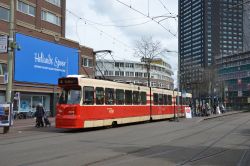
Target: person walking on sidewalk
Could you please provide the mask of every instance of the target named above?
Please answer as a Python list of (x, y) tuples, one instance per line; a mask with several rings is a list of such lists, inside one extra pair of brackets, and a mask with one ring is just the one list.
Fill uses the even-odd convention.
[(43, 118), (45, 114), (45, 113), (44, 109), (41, 103), (39, 103), (36, 108), (35, 116), (36, 118), (36, 127), (44, 127)]

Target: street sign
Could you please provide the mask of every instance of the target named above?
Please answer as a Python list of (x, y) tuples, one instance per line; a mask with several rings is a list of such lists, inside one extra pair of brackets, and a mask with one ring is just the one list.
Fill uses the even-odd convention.
[(4, 73), (4, 84), (7, 84), (8, 82), (8, 73)]
[(8, 36), (6, 35), (0, 35), (0, 53), (7, 53), (8, 43)]

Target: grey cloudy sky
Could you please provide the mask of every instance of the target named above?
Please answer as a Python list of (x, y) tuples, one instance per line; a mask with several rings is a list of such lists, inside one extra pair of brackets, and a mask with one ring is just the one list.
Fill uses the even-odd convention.
[[(152, 36), (153, 40), (157, 40), (161, 42), (164, 48), (174, 51), (178, 51), (178, 43), (177, 36), (178, 24), (177, 19), (172, 18), (168, 18), (165, 16), (176, 16), (178, 12), (178, 0), (71, 0), (67, 0), (66, 3), (67, 8), (66, 17), (66, 37), (79, 42), (82, 45), (98, 50), (108, 49), (113, 51), (114, 58), (118, 60), (125, 60), (123, 59), (138, 61), (140, 60), (133, 56), (134, 41), (139, 39), (143, 36)], [(164, 56), (166, 61), (170, 63), (175, 73), (174, 79), (176, 80), (177, 58), (177, 53), (169, 53)], [(154, 21), (133, 10), (134, 9), (152, 18), (154, 17)], [(158, 20), (164, 28), (157, 24)], [(108, 54), (105, 58), (112, 59)], [(125, 5), (131, 6), (131, 8), (126, 6)]]

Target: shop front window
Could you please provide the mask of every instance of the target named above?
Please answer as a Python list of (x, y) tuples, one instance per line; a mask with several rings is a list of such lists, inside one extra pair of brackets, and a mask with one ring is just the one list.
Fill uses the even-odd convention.
[(30, 112), (31, 110), (31, 96), (22, 95), (20, 99), (20, 107), (19, 112)]
[[(36, 106), (40, 103), (42, 104), (45, 110), (46, 111), (50, 111), (50, 96), (48, 95), (38, 95), (24, 94), (20, 94), (20, 99), (15, 101), (15, 110), (19, 112), (35, 112), (36, 110)], [(18, 111), (17, 109), (18, 107)]]
[(36, 107), (39, 103), (43, 104), (42, 101), (42, 96), (33, 96), (32, 99), (33, 103), (32, 101), (32, 110), (33, 112), (36, 111)]

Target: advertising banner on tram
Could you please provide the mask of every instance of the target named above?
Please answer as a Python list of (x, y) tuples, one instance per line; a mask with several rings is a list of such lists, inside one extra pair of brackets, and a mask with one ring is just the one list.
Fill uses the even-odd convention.
[(78, 51), (76, 48), (72, 48), (61, 45), (43, 40), (29, 36), (24, 35), (17, 32), (16, 37), (16, 41), (20, 49), (15, 51), (15, 71), (14, 80), (24, 82), (42, 83), (53, 84), (57, 84), (58, 78), (68, 75), (78, 74)]
[(13, 113), (12, 115), (10, 104), (0, 104), (0, 127), (5, 126), (11, 126), (13, 123), (13, 119), (12, 117)]

